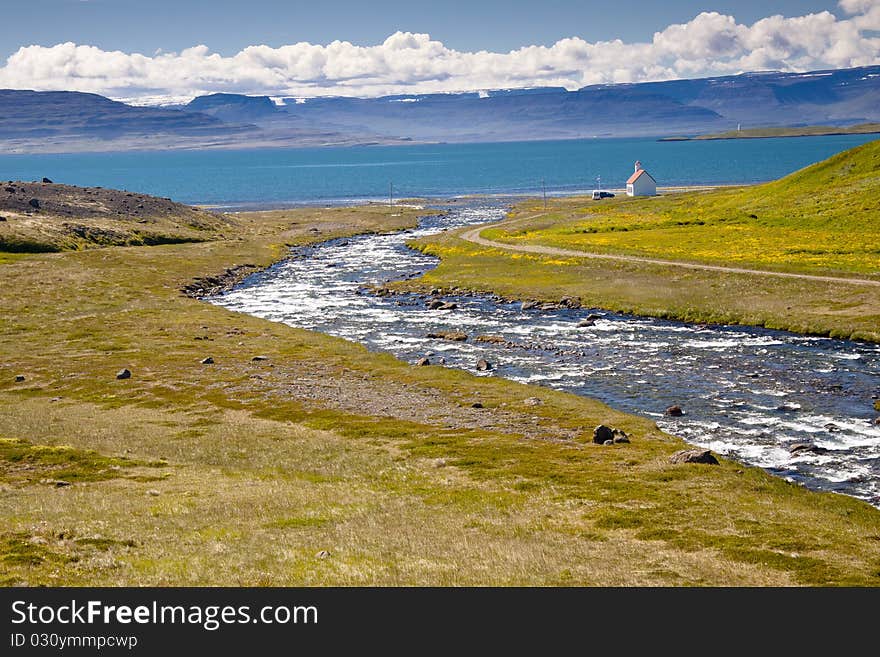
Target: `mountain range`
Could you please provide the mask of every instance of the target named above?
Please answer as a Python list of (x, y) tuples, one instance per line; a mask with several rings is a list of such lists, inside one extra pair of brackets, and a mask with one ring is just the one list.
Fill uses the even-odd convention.
[(385, 96), (377, 98), (324, 97), (275, 99), (226, 93), (200, 96), (183, 106), (137, 107), (87, 93), (0, 90), (0, 152), (102, 150), (343, 145), (449, 141), (495, 141), (636, 136), (686, 136), (741, 127), (824, 125), (840, 126), (880, 121), (880, 66), (801, 73), (761, 72), (708, 78), (645, 83), (592, 85), (573, 91), (554, 87), (459, 93)]

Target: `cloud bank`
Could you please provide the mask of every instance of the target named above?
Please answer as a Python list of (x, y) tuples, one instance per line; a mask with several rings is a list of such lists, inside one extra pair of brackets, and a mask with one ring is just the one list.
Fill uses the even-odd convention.
[(49, 47), (32, 45), (18, 49), (0, 69), (0, 88), (85, 91), (142, 103), (177, 101), (208, 93), (220, 92), (303, 97), (334, 95), (361, 96), (561, 85), (572, 90), (589, 84), (653, 81), (763, 70), (801, 71), (880, 64), (880, 0), (840, 0), (842, 19), (827, 11), (796, 17), (769, 16), (750, 25), (738, 24), (733, 16), (704, 11), (688, 23), (670, 25), (646, 43), (626, 43), (616, 40), (591, 43), (577, 37), (563, 39), (550, 46), (527, 46), (505, 53), (456, 51), (422, 33), (396, 32), (379, 45), (360, 46), (341, 40), (322, 46), (303, 42), (274, 48), (263, 45), (250, 46), (227, 58), (200, 44), (176, 53), (137, 54), (103, 50), (94, 46), (64, 43)]

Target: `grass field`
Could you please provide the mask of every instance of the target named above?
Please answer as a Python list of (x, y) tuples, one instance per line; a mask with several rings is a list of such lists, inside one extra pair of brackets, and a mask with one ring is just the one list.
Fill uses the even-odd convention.
[[(149, 247), (113, 247), (0, 259), (0, 557), (0, 583), (7, 585), (682, 585), (880, 585), (880, 510), (848, 497), (813, 492), (727, 460), (718, 466), (672, 465), (668, 456), (685, 445), (647, 420), (625, 415), (589, 399), (440, 367), (416, 367), (342, 340), (241, 315), (185, 296), (179, 290), (191, 281), (245, 263), (263, 267), (283, 256), (285, 246), (356, 232), (401, 228), (415, 221), (415, 210), (390, 218), (382, 208), (303, 210), (234, 216), (223, 240)], [(589, 439), (599, 422), (622, 428), (633, 436), (630, 445), (596, 446)], [(119, 369), (130, 368), (131, 379), (116, 380)]]
[[(753, 187), (673, 194), (651, 198), (617, 198), (597, 203), (583, 198), (555, 199), (546, 213), (537, 201), (518, 205), (506, 221), (482, 231), (480, 236), (500, 243), (545, 246), (597, 253), (630, 255), (764, 270), (880, 280), (880, 141), (875, 141), (834, 157), (778, 181)], [(624, 312), (705, 322), (740, 323), (841, 337), (880, 340), (880, 294), (877, 287), (693, 270), (657, 265), (588, 260), (508, 252), (467, 243), (453, 233), (421, 241), (416, 246), (443, 259), (443, 264), (420, 281), (427, 286), (453, 286), (492, 291), (516, 298), (580, 297), (585, 304)]]
[(695, 140), (784, 137), (815, 136), (831, 135), (864, 134), (880, 133), (880, 123), (865, 123), (856, 125), (843, 127), (835, 126), (810, 126), (750, 128), (706, 135), (702, 135), (691, 138)]

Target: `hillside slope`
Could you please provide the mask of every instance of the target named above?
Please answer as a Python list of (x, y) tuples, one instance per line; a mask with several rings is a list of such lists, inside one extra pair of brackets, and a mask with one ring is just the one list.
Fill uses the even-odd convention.
[(50, 183), (8, 181), (0, 183), (0, 252), (46, 252), (116, 245), (142, 245), (202, 241), (217, 238), (231, 221), (226, 217), (174, 202), (169, 199), (142, 194), (96, 187), (87, 188)]

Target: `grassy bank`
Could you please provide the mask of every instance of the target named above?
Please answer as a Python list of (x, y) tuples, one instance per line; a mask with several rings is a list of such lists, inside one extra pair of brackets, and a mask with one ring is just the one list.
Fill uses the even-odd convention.
[(751, 128), (736, 130), (693, 137), (666, 138), (659, 141), (705, 140), (759, 138), (786, 137), (819, 136), (880, 133), (880, 123), (865, 123), (856, 125), (843, 127), (835, 126), (812, 126)]
[[(0, 583), (39, 585), (329, 585), (452, 584), (719, 585), (880, 584), (880, 511), (849, 497), (812, 492), (727, 460), (716, 466), (671, 464), (668, 456), (685, 445), (649, 422), (571, 395), (438, 367), (416, 367), (339, 339), (238, 314), (185, 296), (179, 290), (193, 280), (240, 265), (266, 266), (283, 255), (285, 246), (346, 234), (411, 226), (417, 212), (390, 218), (384, 209), (368, 208), (235, 215), (223, 235), (207, 242), (145, 247), (114, 247), (0, 259), (0, 307)], [(629, 431), (633, 443), (606, 447), (590, 444), (591, 429), (601, 422)], [(132, 371), (129, 379), (115, 378), (123, 367)]]
[[(481, 231), (482, 237), (501, 243), (663, 259), (772, 271), (880, 280), (880, 142), (871, 142), (770, 184), (648, 198), (618, 198), (597, 203), (583, 198), (555, 199), (546, 213), (536, 201), (518, 205), (506, 221)], [(454, 233), (419, 242), (418, 247), (443, 259), (442, 265), (424, 278), (423, 285), (461, 287), (494, 291), (510, 297), (556, 299), (565, 296), (580, 297), (584, 304), (625, 312), (703, 322), (738, 323), (840, 337), (880, 340), (880, 288), (825, 281), (769, 277), (753, 274), (690, 270), (656, 264), (595, 260), (525, 253), (513, 253), (465, 242)]]

